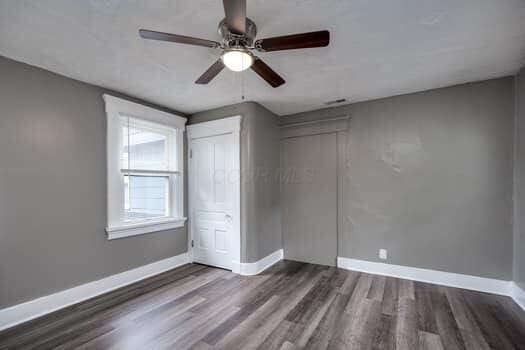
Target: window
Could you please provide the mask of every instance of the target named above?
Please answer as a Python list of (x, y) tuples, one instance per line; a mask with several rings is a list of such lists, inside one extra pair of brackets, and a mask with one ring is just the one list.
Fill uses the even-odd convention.
[(108, 95), (104, 95), (107, 117), (108, 221), (107, 227), (108, 239), (112, 239), (164, 230), (183, 226), (185, 221), (183, 214), (183, 135), (186, 119)]

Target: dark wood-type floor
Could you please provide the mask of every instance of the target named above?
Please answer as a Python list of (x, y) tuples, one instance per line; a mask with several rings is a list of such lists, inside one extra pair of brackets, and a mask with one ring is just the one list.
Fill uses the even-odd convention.
[(320, 349), (525, 349), (525, 314), (510, 298), (417, 282), (348, 271), (335, 268), (283, 260), (258, 276), (244, 277), (222, 270), (194, 264), (187, 265), (138, 283), (76, 305), (0, 333), (0, 349), (56, 349), (165, 349)]

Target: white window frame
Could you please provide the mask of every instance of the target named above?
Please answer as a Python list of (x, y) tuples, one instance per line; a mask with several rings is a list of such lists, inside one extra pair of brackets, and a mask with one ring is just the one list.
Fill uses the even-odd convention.
[[(185, 226), (186, 218), (184, 214), (184, 179), (183, 142), (185, 126), (187, 119), (179, 116), (161, 111), (119, 98), (104, 93), (105, 108), (107, 117), (107, 225), (106, 230), (108, 240), (149, 233)], [(122, 129), (124, 122), (128, 117), (145, 124), (149, 122), (165, 128), (166, 132), (174, 132), (175, 144), (170, 146), (170, 162), (174, 164), (174, 168), (161, 173), (178, 174), (178, 181), (174, 181), (170, 175), (170, 201), (169, 216), (156, 219), (148, 219), (131, 222), (124, 222), (124, 174), (121, 161), (122, 143)], [(140, 173), (141, 169), (133, 169), (133, 173)], [(149, 170), (143, 172), (150, 174), (154, 171)]]

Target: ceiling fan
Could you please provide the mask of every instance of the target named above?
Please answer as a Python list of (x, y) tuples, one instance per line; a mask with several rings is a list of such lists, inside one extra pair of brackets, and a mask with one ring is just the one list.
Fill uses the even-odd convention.
[(327, 30), (281, 36), (255, 40), (257, 29), (255, 23), (246, 16), (246, 0), (223, 0), (225, 12), (225, 18), (219, 23), (218, 30), (221, 37), (221, 42), (186, 36), (142, 29), (138, 31), (142, 38), (208, 47), (222, 50), (220, 58), (214, 63), (196, 80), (196, 84), (208, 84), (225, 66), (233, 71), (239, 72), (250, 68), (254, 71), (274, 88), (284, 84), (285, 80), (258, 57), (253, 54), (253, 50), (263, 52), (320, 47), (326, 47), (329, 43), (330, 36)]

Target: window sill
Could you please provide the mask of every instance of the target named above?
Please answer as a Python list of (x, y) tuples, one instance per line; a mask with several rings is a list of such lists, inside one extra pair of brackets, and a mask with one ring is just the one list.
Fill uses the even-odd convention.
[(186, 218), (181, 218), (179, 219), (171, 219), (160, 221), (150, 222), (146, 222), (134, 224), (111, 227), (106, 228), (107, 236), (108, 240), (118, 239), (127, 237), (132, 236), (145, 234), (152, 233), (164, 230), (182, 227), (185, 225)]

